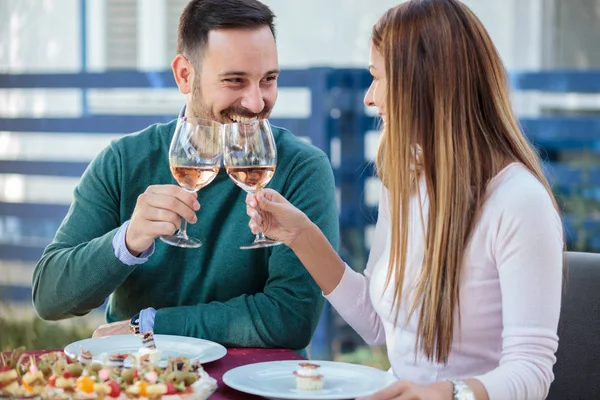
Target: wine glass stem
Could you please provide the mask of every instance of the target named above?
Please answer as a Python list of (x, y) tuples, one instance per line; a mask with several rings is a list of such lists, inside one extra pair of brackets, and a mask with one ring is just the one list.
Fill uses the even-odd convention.
[(183, 237), (187, 237), (187, 233), (186, 231), (187, 227), (187, 223), (186, 219), (182, 217), (181, 220), (181, 224), (179, 230), (178, 235)]
[[(266, 241), (267, 240), (262, 230), (258, 230), (260, 231), (256, 234), (254, 242)], [(260, 191), (260, 190), (256, 191), (250, 191), (250, 193), (256, 196)], [(260, 209), (256, 208), (258, 209), (256, 210), (259, 216), (261, 216), (261, 212)]]
[(264, 241), (267, 239), (262, 231), (260, 231), (256, 234), (255, 241), (255, 242)]

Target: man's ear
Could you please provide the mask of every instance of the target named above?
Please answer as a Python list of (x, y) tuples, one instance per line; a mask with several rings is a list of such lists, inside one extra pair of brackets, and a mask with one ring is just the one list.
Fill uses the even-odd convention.
[(191, 93), (193, 86), (194, 73), (194, 69), (191, 63), (187, 60), (188, 59), (179, 53), (174, 59), (171, 64), (172, 69), (176, 83), (181, 93), (185, 95)]

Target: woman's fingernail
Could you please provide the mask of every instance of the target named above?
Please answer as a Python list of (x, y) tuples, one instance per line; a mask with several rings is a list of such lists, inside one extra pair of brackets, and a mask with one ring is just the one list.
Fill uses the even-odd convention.
[(196, 201), (193, 206), (194, 210), (198, 210), (200, 209), (200, 205), (198, 201)]

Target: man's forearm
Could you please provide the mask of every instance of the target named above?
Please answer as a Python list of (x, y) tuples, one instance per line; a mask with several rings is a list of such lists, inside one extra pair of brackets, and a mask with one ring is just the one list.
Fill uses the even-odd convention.
[(217, 342), (229, 347), (252, 347), (301, 349), (307, 346), (318, 323), (324, 301), (321, 296), (309, 295), (289, 301), (289, 289), (277, 288), (267, 288), (266, 293), (259, 293), (255, 295), (243, 295), (224, 302), (215, 302), (190, 306), (182, 306), (159, 309), (155, 315), (154, 332), (160, 334), (170, 334), (196, 337)]
[(65, 243), (52, 243), (45, 251), (41, 259), (35, 267), (32, 284), (33, 288), (33, 300), (35, 308), (42, 319), (56, 320), (85, 314), (95, 308), (99, 307), (105, 300), (131, 273), (136, 267), (122, 264), (115, 256), (111, 241), (113, 235), (109, 233), (84, 244), (76, 246), (71, 246)]

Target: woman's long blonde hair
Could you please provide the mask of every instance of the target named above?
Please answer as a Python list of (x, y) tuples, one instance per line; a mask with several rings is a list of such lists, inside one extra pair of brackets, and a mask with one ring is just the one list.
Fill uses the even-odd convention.
[[(418, 163), (418, 173), (424, 176), (429, 204), (426, 228), (424, 260), (408, 316), (419, 310), (418, 336), (417, 345), (429, 360), (447, 364), (453, 338), (454, 315), (459, 309), (459, 281), (466, 248), (485, 200), (486, 184), (509, 162), (520, 162), (545, 186), (556, 205), (551, 189), (543, 174), (537, 154), (522, 133), (510, 106), (506, 74), (496, 49), (481, 22), (466, 6), (456, 0), (411, 0), (389, 9), (373, 28), (373, 46), (384, 56), (388, 86), (385, 101), (384, 131), (377, 159), (378, 173), (389, 192), (391, 219), (391, 251), (386, 286), (395, 279), (394, 298), (397, 320), (405, 273), (408, 230), (409, 198), (416, 189), (411, 164)], [(414, 159), (415, 144), (423, 149), (418, 162)]]

